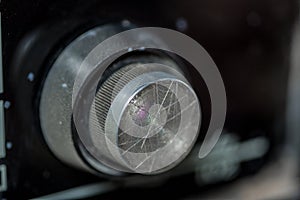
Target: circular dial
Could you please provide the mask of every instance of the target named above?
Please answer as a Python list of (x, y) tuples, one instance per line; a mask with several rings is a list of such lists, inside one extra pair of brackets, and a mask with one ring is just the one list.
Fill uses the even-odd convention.
[[(78, 168), (93, 172), (101, 172), (112, 175), (121, 175), (125, 173), (156, 174), (166, 171), (175, 166), (186, 157), (196, 140), (201, 119), (199, 102), (193, 89), (181, 71), (177, 63), (169, 56), (161, 52), (159, 54), (143, 49), (143, 55), (135, 52), (129, 52), (135, 59), (126, 57), (118, 58), (122, 66), (114, 67), (114, 63), (105, 67), (105, 60), (100, 60), (95, 53), (94, 62), (98, 63), (96, 69), (104, 72), (100, 76), (89, 71), (89, 68), (82, 68), (82, 64), (88, 56), (94, 55), (93, 49), (107, 38), (124, 30), (118, 25), (105, 25), (90, 30), (78, 37), (63, 50), (53, 64), (46, 78), (41, 95), (40, 108), (40, 118), (42, 130), (47, 143), (56, 156), (65, 162)], [(147, 43), (152, 44), (152, 38), (147, 38)], [(78, 76), (80, 80), (78, 85)]]
[[(95, 112), (91, 111), (91, 134), (94, 145), (101, 152), (109, 151), (113, 159), (117, 165), (109, 165), (113, 168), (130, 172), (149, 174), (161, 172), (169, 169), (184, 158), (187, 154), (195, 141), (197, 137), (200, 118), (200, 109), (198, 100), (196, 95), (191, 87), (184, 77), (177, 71), (165, 65), (153, 63), (149, 64), (134, 64), (127, 66), (112, 74), (110, 78), (101, 85), (95, 97), (94, 105)], [(102, 153), (96, 158), (105, 164)], [(102, 144), (104, 139), (107, 144)]]

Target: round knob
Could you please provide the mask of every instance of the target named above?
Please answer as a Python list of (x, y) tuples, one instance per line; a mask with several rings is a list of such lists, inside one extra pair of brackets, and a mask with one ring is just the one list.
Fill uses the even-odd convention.
[[(111, 158), (117, 165), (110, 166), (116, 169), (124, 169), (129, 172), (146, 173), (156, 173), (168, 170), (185, 157), (193, 145), (197, 137), (200, 118), (199, 102), (195, 93), (185, 78), (177, 71), (165, 65), (155, 63), (149, 64), (132, 64), (122, 68), (110, 76), (100, 87), (95, 97), (94, 104), (94, 115), (91, 114), (92, 138), (96, 147), (100, 149), (100, 152), (106, 152), (107, 148), (111, 154)], [(102, 144), (104, 139), (107, 144)]]

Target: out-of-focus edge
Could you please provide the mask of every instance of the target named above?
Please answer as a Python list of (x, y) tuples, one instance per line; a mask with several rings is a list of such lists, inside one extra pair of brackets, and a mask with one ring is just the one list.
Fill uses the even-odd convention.
[[(0, 159), (1, 159), (5, 158), (6, 154), (5, 143), (5, 131), (4, 109), (4, 105), (3, 100), (0, 100)], [(7, 189), (7, 179), (6, 166), (3, 162), (3, 160), (1, 160), (0, 163), (0, 192), (6, 191)], [(3, 71), (2, 52), (2, 26), (1, 11), (0, 14), (0, 93), (3, 93)]]

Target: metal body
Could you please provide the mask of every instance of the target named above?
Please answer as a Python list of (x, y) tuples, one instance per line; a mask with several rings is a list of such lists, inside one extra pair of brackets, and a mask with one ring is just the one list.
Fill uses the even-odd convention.
[[(82, 87), (75, 82), (84, 77), (88, 77), (89, 72), (82, 69), (82, 64), (88, 54), (92, 52), (94, 47), (110, 36), (125, 28), (114, 25), (108, 25), (92, 29), (81, 35), (65, 48), (54, 63), (46, 79), (42, 92), (40, 104), (40, 115), (42, 131), (49, 146), (56, 156), (65, 162), (79, 168), (93, 172), (89, 166), (100, 172), (112, 175), (120, 175), (125, 172), (133, 173), (154, 174), (166, 171), (172, 168), (185, 158), (195, 143), (199, 131), (200, 121), (200, 107), (197, 96), (173, 59), (154, 56), (138, 57), (136, 63), (122, 66), (117, 70), (106, 77), (98, 77), (93, 85), (98, 84), (98, 78), (101, 83), (97, 92), (87, 104), (92, 103), (85, 109), (77, 111), (76, 97), (82, 95), (79, 91)], [(79, 118), (80, 122), (84, 120), (89, 125), (81, 130), (75, 122), (72, 130), (73, 111), (81, 113)], [(138, 118), (142, 111), (148, 118), (146, 124)], [(133, 103), (147, 104), (147, 111), (138, 109), (139, 105)], [(99, 63), (105, 62), (99, 58)], [(129, 127), (134, 129), (129, 132)], [(104, 67), (99, 64), (99, 68)]]

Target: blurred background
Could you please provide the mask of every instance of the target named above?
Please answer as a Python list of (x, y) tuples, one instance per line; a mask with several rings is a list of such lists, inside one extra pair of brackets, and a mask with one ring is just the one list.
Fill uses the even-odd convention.
[[(4, 93), (0, 97), (11, 104), (5, 110), (6, 147), (7, 155), (1, 161), (7, 168), (7, 189), (2, 193), (4, 199), (28, 198), (53, 199), (114, 199), (118, 198), (143, 199), (163, 198), (178, 199), (248, 199), (254, 200), (277, 199), (300, 199), (300, 29), (299, 0), (178, 0), (126, 1), (76, 0), (72, 1), (2, 0), (0, 5), (2, 24), (2, 47), (4, 74)], [(117, 181), (110, 177), (92, 175), (73, 168), (59, 161), (49, 150), (40, 129), (34, 107), (44, 75), (48, 70), (45, 63), (49, 64), (72, 37), (65, 41), (66, 33), (56, 44), (40, 43), (45, 52), (52, 48), (42, 65), (34, 66), (34, 62), (29, 60), (24, 66), (24, 57), (29, 55), (33, 41), (26, 43), (28, 36), (36, 31), (54, 33), (46, 39), (58, 36), (58, 32), (71, 32), (85, 24), (97, 25), (116, 20), (142, 27), (147, 26), (165, 27), (179, 31), (193, 38), (206, 49), (220, 70), (226, 89), (228, 104), (227, 116), (222, 136), (212, 152), (205, 159), (199, 159), (197, 154), (209, 121), (204, 121), (198, 142), (189, 157), (176, 168), (165, 174), (149, 178), (134, 176), (122, 181)], [(35, 74), (35, 81), (28, 83), (27, 74), (32, 70)], [(19, 51), (28, 43), (26, 55)], [(59, 22), (69, 23), (73, 26), (58, 26)], [(51, 26), (60, 27), (52, 32)], [(39, 58), (39, 54), (33, 56)]]

